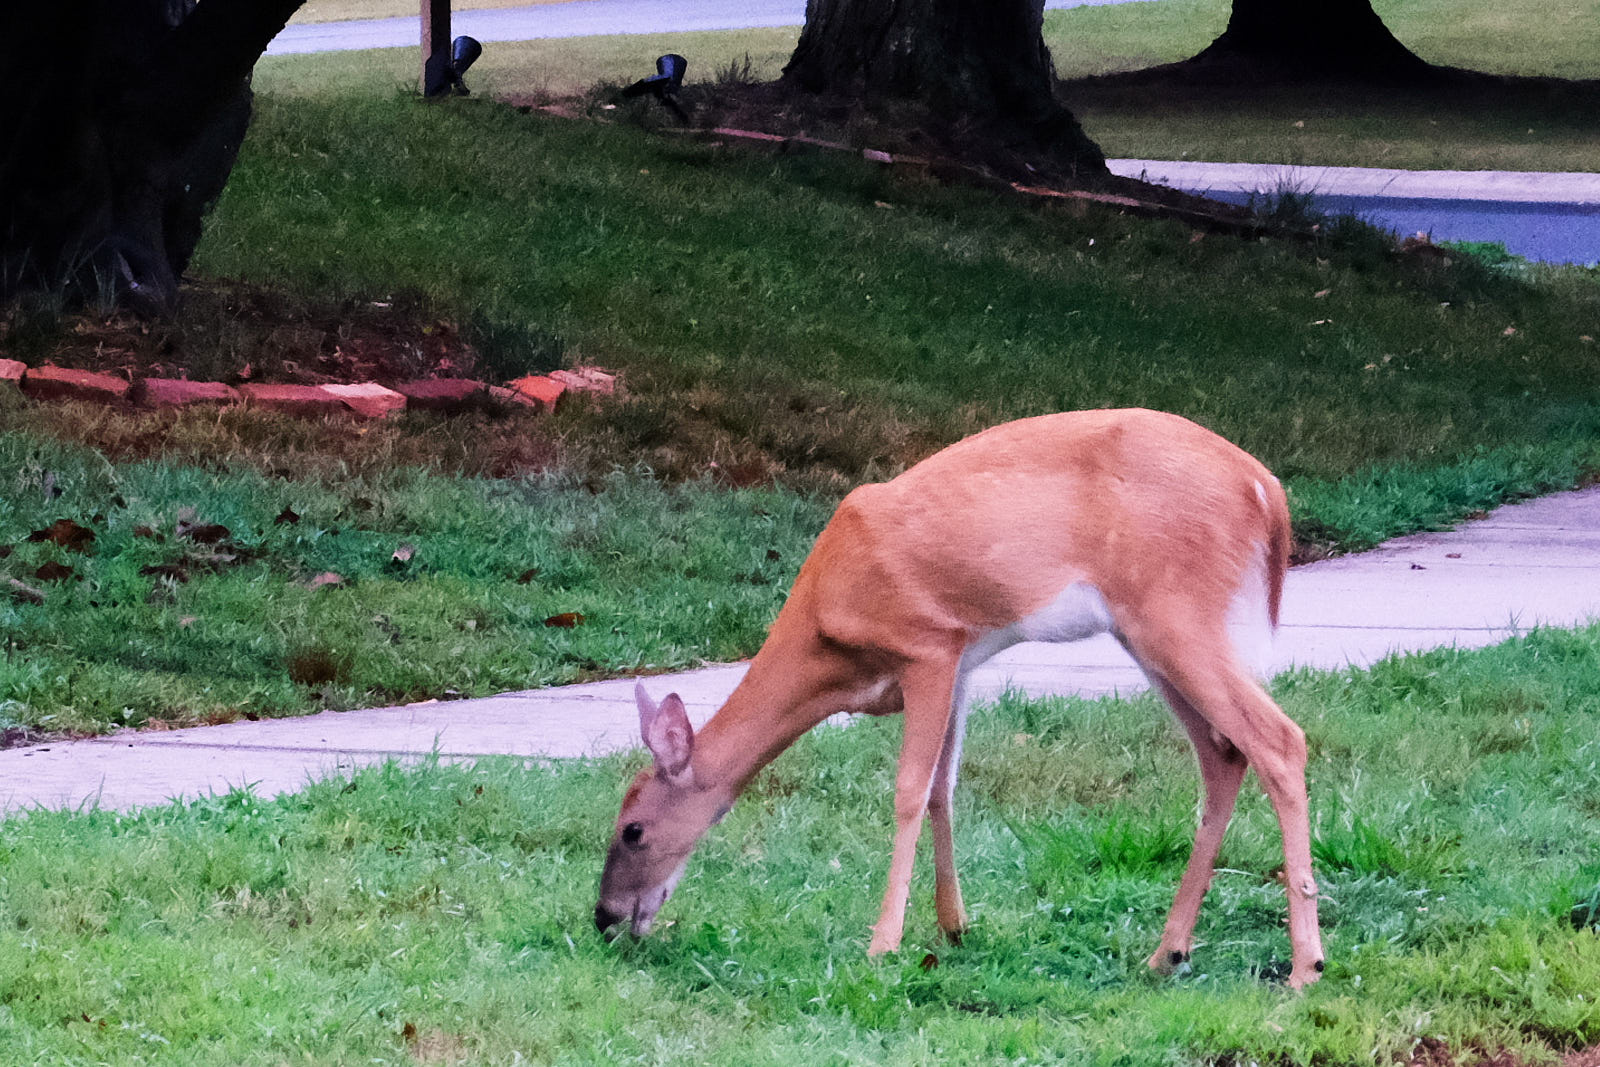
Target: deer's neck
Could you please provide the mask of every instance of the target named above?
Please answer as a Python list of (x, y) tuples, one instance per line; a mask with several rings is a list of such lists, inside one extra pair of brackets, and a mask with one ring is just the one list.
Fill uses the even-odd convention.
[(696, 733), (694, 766), (697, 779), (724, 784), (735, 796), (762, 767), (769, 763), (809, 729), (849, 704), (850, 689), (860, 680), (857, 665), (839, 652), (823, 648), (811, 629), (785, 626), (781, 616), (765, 644), (752, 661), (748, 672), (722, 708)]

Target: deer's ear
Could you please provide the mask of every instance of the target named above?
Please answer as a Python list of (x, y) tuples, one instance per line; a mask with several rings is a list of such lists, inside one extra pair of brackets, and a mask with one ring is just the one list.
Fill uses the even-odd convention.
[(657, 715), (658, 709), (657, 703), (652, 700), (642, 682), (636, 682), (635, 697), (639, 715), (641, 737), (647, 737), (651, 723)]
[(674, 693), (669, 695), (647, 715), (645, 709), (648, 696), (640, 700), (642, 736), (645, 744), (654, 757), (658, 771), (668, 782), (676, 782), (688, 773), (693, 746), (693, 730), (681, 698)]

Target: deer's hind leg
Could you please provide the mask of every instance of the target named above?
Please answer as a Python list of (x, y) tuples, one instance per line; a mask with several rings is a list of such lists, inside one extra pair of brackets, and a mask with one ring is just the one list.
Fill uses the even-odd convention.
[[(1255, 771), (1275, 811), (1283, 839), (1292, 961), (1289, 985), (1298, 989), (1320, 978), (1323, 960), (1317, 914), (1317, 887), (1312, 873), (1307, 792), (1305, 779), (1306, 747), (1303, 731), (1274, 702), (1239, 661), (1222, 620), (1148, 619), (1124, 640), (1148, 674), (1173, 690), (1216, 736), (1232, 744)], [(1211, 843), (1203, 823), (1195, 852), (1180, 888), (1162, 945), (1169, 955), (1183, 946), (1166, 942), (1178, 932), (1186, 942), (1193, 923), (1189, 910), (1197, 911), (1214, 853), (1202, 868), (1198, 845)], [(1218, 785), (1227, 785), (1231, 771), (1217, 776)], [(1207, 754), (1197, 742), (1204, 772)], [(1208, 808), (1211, 803), (1212, 781), (1207, 779)], [(1220, 844), (1221, 826), (1214, 830)]]
[(1170, 683), (1158, 678), (1158, 687), (1195, 747), (1204, 789), (1204, 798), (1192, 852), (1164, 928), (1162, 941), (1148, 961), (1150, 967), (1168, 973), (1186, 962), (1192, 949), (1193, 931), (1203, 899), (1211, 882), (1220, 847), (1231, 817), (1247, 765), (1244, 756), (1230, 741), (1216, 733), (1196, 709)]

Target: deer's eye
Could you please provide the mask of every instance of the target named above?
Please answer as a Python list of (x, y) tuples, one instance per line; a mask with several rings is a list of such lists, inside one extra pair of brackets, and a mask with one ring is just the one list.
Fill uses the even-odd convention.
[(639, 847), (645, 829), (639, 822), (632, 822), (624, 826), (621, 833), (621, 839), (624, 844), (631, 847)]

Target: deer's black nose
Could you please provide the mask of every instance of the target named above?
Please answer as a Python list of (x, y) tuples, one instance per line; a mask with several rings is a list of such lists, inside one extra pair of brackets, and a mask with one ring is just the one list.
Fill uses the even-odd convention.
[(594, 919), (596, 928), (610, 940), (613, 935), (612, 930), (624, 917), (612, 912), (602, 903), (595, 904)]

